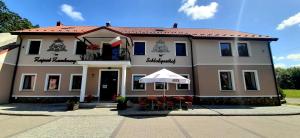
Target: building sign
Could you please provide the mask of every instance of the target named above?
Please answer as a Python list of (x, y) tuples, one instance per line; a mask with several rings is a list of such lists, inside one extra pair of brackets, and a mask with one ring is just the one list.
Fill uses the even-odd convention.
[(168, 53), (169, 51), (169, 50), (165, 43), (162, 39), (159, 39), (156, 43), (156, 44), (153, 48), (151, 52), (156, 53), (158, 53), (158, 59), (157, 57), (153, 58), (148, 57), (146, 60), (147, 63), (157, 63), (162, 64), (169, 63), (174, 64), (176, 63), (176, 59), (174, 58), (163, 59), (164, 53)]
[(166, 63), (170, 63), (175, 64), (176, 63), (176, 59), (175, 58), (173, 59), (169, 58), (171, 59), (154, 58), (148, 58), (147, 57), (146, 62), (150, 63), (148, 62), (153, 63), (160, 63), (161, 64)]
[(62, 59), (60, 59), (57, 57), (47, 58), (35, 57), (34, 60), (34, 62), (42, 63), (40, 64), (47, 62), (45, 63), (54, 62), (58, 62), (56, 63), (62, 62), (66, 62), (75, 64), (76, 62), (76, 60), (71, 60), (66, 58)]
[(64, 41), (58, 38), (57, 40), (54, 40), (53, 44), (48, 47), (50, 48), (46, 51), (60, 52), (61, 51), (67, 51), (66, 48), (66, 47), (63, 42)]
[(155, 53), (165, 53), (169, 52), (168, 47), (166, 46), (164, 41), (161, 40), (163, 39), (159, 39), (156, 43), (157, 44), (153, 47), (152, 52)]
[(48, 50), (46, 51), (52, 51), (54, 56), (54, 57), (45, 58), (41, 57), (34, 57), (34, 60), (32, 61), (39, 63), (47, 63), (51, 62), (60, 63), (71, 63), (75, 64), (76, 62), (76, 60), (72, 60), (67, 58), (61, 58), (61, 59), (57, 57), (59, 55), (58, 52), (65, 51), (63, 52), (67, 51), (66, 48), (65, 44), (63, 42), (63, 40), (62, 40), (58, 38), (59, 39), (54, 40), (54, 42), (50, 45)]

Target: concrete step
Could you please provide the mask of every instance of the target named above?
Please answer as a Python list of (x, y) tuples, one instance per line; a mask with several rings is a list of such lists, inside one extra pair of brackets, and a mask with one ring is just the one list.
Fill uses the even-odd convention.
[(117, 103), (80, 103), (79, 107), (82, 108), (116, 108), (117, 107)]

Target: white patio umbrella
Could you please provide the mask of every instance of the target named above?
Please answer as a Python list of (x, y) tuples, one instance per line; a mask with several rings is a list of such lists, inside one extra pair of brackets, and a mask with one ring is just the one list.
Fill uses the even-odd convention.
[(152, 83), (159, 82), (164, 83), (164, 97), (165, 95), (165, 84), (168, 83), (174, 83), (179, 84), (177, 83), (184, 84), (190, 84), (190, 80), (180, 75), (166, 69), (162, 69), (158, 71), (144, 77), (139, 80), (140, 83)]

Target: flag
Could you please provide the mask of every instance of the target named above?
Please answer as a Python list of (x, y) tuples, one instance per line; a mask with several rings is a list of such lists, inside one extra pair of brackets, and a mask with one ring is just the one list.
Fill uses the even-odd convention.
[(115, 47), (122, 44), (122, 40), (121, 40), (120, 36), (119, 36), (115, 38), (110, 41), (109, 44), (111, 44), (112, 47)]

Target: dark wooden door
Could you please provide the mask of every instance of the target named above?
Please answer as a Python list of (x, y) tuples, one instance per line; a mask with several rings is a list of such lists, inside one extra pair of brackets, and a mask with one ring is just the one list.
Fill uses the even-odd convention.
[(102, 58), (105, 60), (112, 60), (112, 48), (110, 44), (106, 43), (104, 43), (102, 49)]
[(100, 100), (106, 101), (110, 101), (114, 99), (112, 98), (117, 95), (118, 85), (118, 71), (101, 71), (101, 76), (100, 93)]

